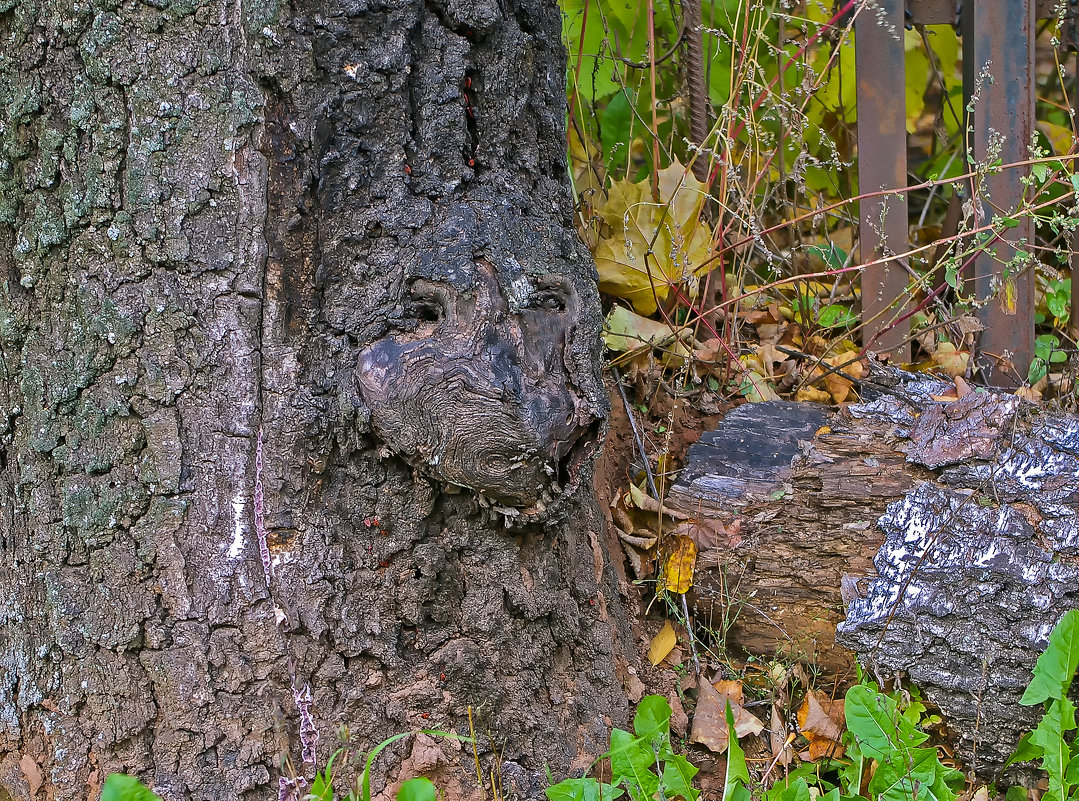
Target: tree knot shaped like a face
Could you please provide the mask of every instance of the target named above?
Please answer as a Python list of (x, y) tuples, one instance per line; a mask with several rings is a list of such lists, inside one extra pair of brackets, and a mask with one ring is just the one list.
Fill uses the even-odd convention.
[(502, 287), (489, 263), (480, 262), (472, 288), (462, 292), (445, 283), (416, 278), (407, 289), (403, 313), (408, 326), (373, 343), (359, 354), (356, 380), (376, 434), (395, 452), (437, 479), (476, 491), (503, 507), (512, 507), (525, 516), (539, 516), (577, 488), (582, 468), (592, 453), (600, 428), (601, 412), (576, 387), (567, 345), (578, 314), (576, 294), (567, 278), (554, 274), (533, 278), (521, 276)]

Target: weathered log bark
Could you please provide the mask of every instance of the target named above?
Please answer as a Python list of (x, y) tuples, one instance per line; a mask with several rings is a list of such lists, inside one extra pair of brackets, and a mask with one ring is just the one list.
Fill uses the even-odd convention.
[(877, 400), (851, 405), (831, 415), (816, 407), (777, 403), (739, 407), (688, 453), (687, 466), (668, 498), (670, 506), (739, 527), (740, 545), (702, 550), (695, 587), (697, 618), (726, 633), (729, 643), (759, 654), (791, 652), (847, 677), (854, 654), (881, 677), (906, 672), (945, 713), (969, 765), (982, 772), (999, 768), (1037, 712), (1017, 705), (1050, 631), (1066, 610), (1079, 606), (1079, 418), (1044, 411), (1006, 395), (977, 392), (956, 399), (954, 385), (893, 371), (880, 371), (863, 393)]
[[(617, 611), (588, 474), (607, 403), (598, 378), (600, 319), (594, 269), (573, 232), (564, 150), (564, 56), (554, 0), (296, 2), (0, 0), (0, 799), (92, 799), (107, 772), (137, 773), (167, 799), (261, 799), (300, 792), (279, 765), (286, 754), (302, 778), (335, 749), (334, 730), (346, 723), (363, 748), (410, 727), (467, 731), (466, 709), (475, 709), (485, 766), (499, 770), (508, 794), (540, 797), (547, 765), (557, 773), (604, 750), (610, 723), (625, 719)], [(452, 741), (412, 754), (404, 741), (379, 768), (376, 789), (400, 767), (434, 769), (454, 797), (473, 793), (476, 769)]]

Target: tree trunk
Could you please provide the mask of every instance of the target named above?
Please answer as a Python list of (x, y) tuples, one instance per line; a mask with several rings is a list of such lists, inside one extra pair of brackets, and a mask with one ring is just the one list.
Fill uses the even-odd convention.
[[(110, 771), (134, 772), (167, 799), (293, 798), (336, 748), (335, 730), (346, 724), (361, 749), (401, 731), (430, 727), (466, 734), (471, 705), (485, 774), (497, 770), (508, 796), (540, 797), (548, 765), (556, 775), (603, 752), (610, 724), (627, 716), (618, 673), (627, 659), (589, 475), (607, 404), (598, 376), (600, 319), (594, 270), (573, 231), (564, 152), (564, 56), (554, 0), (313, 3), (0, 1), (0, 543), (0, 799), (92, 799)], [(379, 765), (374, 787), (426, 770), (455, 797), (477, 795), (471, 748), (438, 739), (399, 742)]]
[[(873, 401), (850, 405), (833, 414), (812, 405), (774, 403), (740, 407), (689, 451), (685, 470), (667, 498), (672, 508), (721, 523), (734, 540), (702, 548), (695, 585), (697, 618), (726, 635), (727, 642), (758, 654), (793, 653), (849, 680), (854, 654), (881, 679), (905, 672), (944, 713), (968, 767), (989, 775), (1003, 765), (1022, 732), (1032, 729), (1038, 711), (1017, 704), (1053, 626), (1068, 609), (1079, 607), (1079, 525), (1079, 418), (1047, 412), (1004, 394), (972, 392), (957, 399), (955, 385), (882, 369), (862, 389)], [(717, 530), (717, 526), (697, 525), (699, 534)]]

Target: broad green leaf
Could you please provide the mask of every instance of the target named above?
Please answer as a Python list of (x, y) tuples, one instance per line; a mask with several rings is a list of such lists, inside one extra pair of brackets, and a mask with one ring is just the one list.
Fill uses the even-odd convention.
[(808, 786), (804, 778), (799, 778), (783, 789), (776, 798), (775, 801), (810, 801), (811, 797)]
[(1075, 717), (1075, 707), (1068, 698), (1052, 700), (1048, 709), (1031, 736), (1031, 742), (1042, 748), (1043, 752), (1041, 768), (1048, 772), (1049, 791), (1061, 799), (1067, 799), (1070, 785), (1066, 775), (1071, 756), (1070, 748), (1064, 738), (1065, 733), (1076, 728)]
[(652, 799), (659, 786), (659, 778), (651, 769), (655, 762), (653, 753), (649, 745), (642, 740), (625, 731), (616, 728), (612, 730), (610, 754), (612, 773), (612, 783), (618, 785), (624, 784), (633, 799)]
[(739, 787), (744, 791), (745, 797), (749, 797), (748, 787), (750, 782), (750, 778), (744, 752), (739, 744), (735, 728), (733, 712), (729, 700), (726, 704), (725, 713), (728, 729), (728, 741), (726, 775), (723, 798), (724, 801), (735, 801), (743, 795), (737, 791)]
[[(618, 91), (619, 85), (613, 76), (618, 66), (611, 56), (607, 35), (599, 11), (600, 4), (594, 0), (563, 0), (560, 4), (563, 12), (563, 37), (571, 56), (568, 79), (571, 85), (576, 75), (578, 79), (577, 90), (586, 102), (591, 103), (608, 97)], [(620, 36), (625, 40), (625, 31), (619, 31)], [(585, 16), (586, 3), (588, 7), (587, 20)], [(584, 39), (580, 37), (584, 25)]]
[(1062, 155), (1069, 153), (1075, 140), (1073, 132), (1070, 126), (1059, 125), (1039, 118), (1036, 122), (1037, 127), (1050, 143), (1055, 154)]
[(332, 781), (328, 778), (329, 774), (327, 770), (324, 772), (317, 772), (308, 795), (309, 798), (315, 801), (333, 801), (333, 790)]
[(549, 801), (612, 801), (624, 795), (624, 790), (609, 784), (602, 784), (592, 777), (568, 779), (546, 789), (545, 793)]
[(966, 788), (966, 777), (961, 771), (947, 767), (938, 762), (936, 779), (929, 789), (930, 797), (939, 801), (954, 801), (958, 794)]
[(905, 107), (906, 129), (908, 133), (914, 133), (925, 106), (924, 97), (931, 73), (929, 58), (922, 44), (920, 35), (915, 30), (905, 31)]
[(929, 737), (925, 733), (917, 731), (913, 725), (899, 714), (895, 700), (864, 685), (856, 685), (848, 691), (844, 708), (847, 726), (858, 742), (862, 754), (873, 759), (880, 761), (896, 750), (911, 748), (924, 742)]
[(692, 780), (698, 771), (683, 755), (675, 755), (665, 760), (662, 778), (662, 786), (666, 797), (680, 796), (687, 801), (696, 801), (702, 792), (692, 786)]
[(162, 801), (161, 797), (154, 793), (135, 777), (125, 774), (110, 774), (106, 780), (102, 790), (101, 801)]
[(858, 319), (856, 315), (847, 307), (840, 304), (831, 304), (822, 309), (817, 318), (817, 324), (823, 328), (844, 327), (848, 327), (857, 323)]
[(1018, 743), (1015, 750), (1004, 766), (1006, 768), (1013, 764), (1041, 759), (1044, 755), (1044, 751), (1041, 746), (1037, 745), (1032, 742), (1032, 732), (1025, 733)]
[(1073, 754), (1069, 762), (1065, 771), (1065, 779), (1068, 784), (1072, 786), (1079, 785), (1079, 753)]
[(396, 797), (397, 801), (437, 801), (437, 790), (432, 782), (428, 779), (424, 777), (417, 777), (405, 781), (399, 790)]
[(669, 724), (672, 713), (671, 707), (664, 697), (657, 695), (649, 695), (642, 699), (639, 703), (633, 724), (636, 735), (649, 743), (655, 740), (669, 740)]
[[(870, 791), (889, 801), (901, 801), (924, 797), (923, 792), (929, 788), (936, 778), (939, 759), (935, 748), (917, 748), (892, 751), (879, 764), (869, 785)], [(920, 789), (916, 795), (915, 788)]]
[(1024, 705), (1035, 705), (1050, 699), (1061, 699), (1065, 697), (1079, 663), (1079, 610), (1070, 610), (1059, 621), (1051, 634), (1048, 647), (1037, 660), (1032, 679), (1020, 701)]

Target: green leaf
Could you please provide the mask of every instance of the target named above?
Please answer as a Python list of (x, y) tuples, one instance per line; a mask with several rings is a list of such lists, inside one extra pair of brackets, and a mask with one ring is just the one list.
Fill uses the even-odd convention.
[(1065, 771), (1065, 781), (1070, 785), (1074, 786), (1079, 785), (1079, 753), (1074, 754), (1069, 762)]
[(657, 695), (648, 695), (640, 701), (633, 723), (634, 729), (638, 737), (650, 742), (658, 739), (664, 741), (669, 740), (669, 723), (672, 713), (671, 707), (664, 697)]
[(631, 797), (635, 799), (651, 799), (659, 787), (659, 777), (650, 769), (654, 763), (654, 756), (649, 744), (625, 731), (616, 728), (612, 730), (610, 754), (612, 773), (612, 784), (625, 784)]
[(774, 801), (810, 801), (811, 797), (808, 786), (804, 778), (799, 778), (782, 789)]
[(612, 801), (624, 795), (624, 790), (609, 784), (602, 784), (592, 777), (567, 779), (554, 786), (547, 788), (545, 792), (549, 801)]
[(725, 709), (729, 740), (727, 754), (726, 776), (723, 797), (723, 801), (738, 801), (744, 796), (747, 800), (750, 795), (748, 789), (750, 778), (744, 752), (739, 744), (734, 724), (733, 712), (728, 700)]
[(397, 801), (437, 801), (437, 790), (434, 784), (428, 779), (424, 777), (418, 777), (407, 780), (403, 783), (396, 796)]
[(880, 763), (869, 785), (870, 792), (890, 801), (901, 801), (921, 797), (921, 793), (914, 790), (917, 788), (928, 789), (936, 779), (939, 764), (939, 758), (935, 748), (915, 748), (908, 751), (904, 750), (893, 751)]
[(1032, 679), (1020, 701), (1024, 705), (1035, 705), (1050, 699), (1063, 699), (1067, 693), (1076, 670), (1079, 665), (1079, 610), (1070, 610), (1059, 621), (1051, 634), (1048, 647), (1037, 660)]
[(1045, 180), (1049, 170), (1048, 164), (1042, 162), (1032, 164), (1032, 173), (1037, 181), (1042, 184)]
[(961, 771), (947, 767), (938, 762), (936, 779), (929, 789), (931, 797), (940, 801), (954, 801), (958, 794), (966, 788), (966, 777)]
[(1020, 225), (1020, 221), (1015, 218), (1003, 216), (999, 218), (1004, 228), (1009, 229), (1015, 228)]
[(317, 772), (314, 779), (309, 793), (307, 797), (316, 801), (333, 801), (333, 787), (329, 772), (329, 766), (327, 766), (327, 770), (322, 772)]
[(1079, 193), (1079, 174), (1073, 174), (1069, 176), (1073, 189), (1077, 193)]
[(830, 270), (838, 270), (842, 269), (846, 261), (847, 254), (839, 247), (833, 243), (829, 242), (827, 246), (821, 245), (815, 245), (806, 248), (807, 254), (818, 256)]
[(823, 328), (844, 327), (849, 327), (857, 322), (857, 318), (848, 307), (838, 304), (831, 304), (822, 309), (817, 319), (817, 324)]
[(683, 755), (675, 755), (665, 760), (662, 778), (662, 785), (665, 797), (680, 796), (687, 801), (696, 801), (702, 792), (692, 786), (692, 780), (698, 771)]
[(161, 797), (154, 793), (135, 777), (125, 774), (110, 774), (106, 780), (102, 790), (101, 801), (162, 801)]
[(1076, 728), (1075, 719), (1075, 707), (1068, 698), (1053, 700), (1038, 726), (1031, 735), (1031, 741), (1043, 749), (1042, 768), (1048, 772), (1049, 792), (1054, 793), (1061, 799), (1067, 799), (1070, 785), (1066, 775), (1071, 756), (1070, 750), (1064, 738), (1065, 733)]
[(895, 700), (864, 685), (855, 685), (846, 694), (845, 715), (847, 726), (855, 738), (863, 755), (881, 761), (894, 751), (907, 749), (919, 745), (929, 738), (927, 734), (917, 731), (913, 725), (899, 714)]
[(1044, 751), (1042, 747), (1034, 744), (1031, 740), (1032, 736), (1032, 732), (1025, 733), (1018, 743), (1015, 750), (1004, 766), (1006, 768), (1013, 764), (1041, 759), (1044, 755)]

